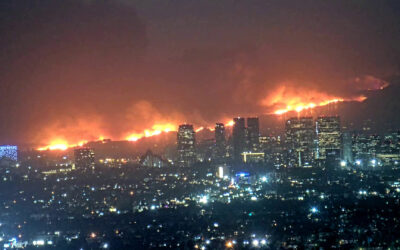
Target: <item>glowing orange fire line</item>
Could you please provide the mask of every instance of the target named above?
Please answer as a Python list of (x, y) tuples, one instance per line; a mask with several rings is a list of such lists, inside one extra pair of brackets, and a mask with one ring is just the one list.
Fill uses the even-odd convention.
[[(125, 140), (134, 142), (140, 139), (154, 136), (159, 135), (162, 133), (166, 133), (174, 131), (175, 133), (177, 130), (177, 126), (168, 122), (167, 124), (159, 124), (153, 125), (151, 129), (147, 129), (141, 132), (137, 133), (132, 133), (126, 136)], [(36, 149), (40, 151), (51, 150), (59, 150), (64, 151), (70, 148), (81, 147), (89, 141), (87, 140), (83, 140), (77, 143), (72, 144), (68, 143), (66, 139), (54, 139), (49, 144), (49, 145), (42, 147)], [(195, 132), (199, 132), (205, 129), (205, 127), (200, 127), (195, 130)], [(225, 126), (233, 126), (233, 121), (230, 121), (225, 124)], [(104, 136), (101, 136), (97, 139), (100, 141), (104, 140)], [(211, 131), (215, 131), (213, 127), (207, 128)]]
[(279, 115), (283, 114), (287, 112), (292, 111), (300, 112), (304, 110), (312, 109), (318, 106), (321, 107), (321, 106), (325, 106), (329, 104), (335, 103), (342, 102), (345, 100), (343, 99), (331, 99), (333, 100), (329, 100), (318, 103), (319, 104), (314, 103), (302, 104), (288, 105), (285, 109), (281, 109), (274, 112), (274, 114)]
[(132, 133), (125, 138), (126, 140), (131, 141), (136, 141), (144, 137), (150, 137), (161, 134), (163, 132), (164, 132), (176, 131), (176, 125), (170, 124), (172, 123), (168, 123), (166, 124), (159, 124), (153, 125), (151, 129), (147, 129), (141, 132), (137, 133)]
[[(177, 125), (170, 123), (164, 124), (157, 124), (153, 125), (151, 129), (147, 129), (141, 132), (132, 133), (125, 137), (125, 140), (132, 141), (137, 141), (143, 138), (155, 136), (165, 132), (166, 133), (172, 131), (177, 132)], [(277, 115), (281, 115), (291, 111), (301, 112), (302, 111), (312, 109), (316, 107), (326, 106), (327, 105), (340, 102), (347, 101), (347, 100), (339, 98), (335, 98), (317, 103), (300, 103), (287, 105), (287, 108), (277, 110), (271, 113)], [(69, 144), (66, 140), (62, 139), (51, 140), (51, 143), (47, 146), (38, 148), (38, 150), (68, 150), (66, 149), (82, 146), (88, 142), (87, 139), (74, 144)], [(199, 132), (205, 129), (212, 131), (216, 129), (213, 127), (203, 127), (203, 126), (196, 129), (195, 132)], [(225, 123), (225, 127), (230, 127), (234, 125), (234, 121), (231, 120)], [(351, 101), (364, 101), (367, 97), (361, 96)], [(99, 140), (103, 140), (103, 136), (99, 136)]]
[(302, 111), (312, 109), (316, 107), (320, 107), (340, 102), (349, 101), (356, 101), (361, 102), (367, 99), (367, 97), (363, 96), (359, 96), (359, 97), (352, 99), (348, 99), (336, 98), (320, 102), (316, 104), (317, 103), (309, 103), (305, 104), (303, 103), (291, 105), (286, 105), (288, 106), (284, 109), (280, 109), (273, 112), (273, 114), (280, 115), (284, 114), (291, 111), (301, 112)]
[(50, 150), (67, 150), (68, 148), (79, 147), (80, 147), (87, 143), (89, 141), (81, 141), (75, 144), (68, 144), (66, 141), (62, 140), (55, 140), (55, 142), (52, 142), (50, 145), (43, 147), (38, 148), (37, 150), (41, 151)]

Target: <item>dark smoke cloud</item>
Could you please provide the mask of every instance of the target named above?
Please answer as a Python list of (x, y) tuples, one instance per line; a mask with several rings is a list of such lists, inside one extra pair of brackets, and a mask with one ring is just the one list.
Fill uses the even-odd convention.
[[(38, 140), (42, 137), (61, 132), (67, 136), (84, 137), (109, 128), (107, 114), (119, 112), (131, 98), (128, 93), (136, 91), (131, 79), (140, 80), (139, 74), (147, 44), (144, 24), (137, 17), (135, 10), (122, 4), (109, 1), (46, 1), (2, 1), (1, 5), (0, 58), (1, 65), (0, 74), (2, 86), (0, 114), (3, 122), (1, 128), (3, 140)], [(92, 125), (81, 127), (85, 124)]]
[(387, 85), (393, 75), (398, 74), (400, 45), (400, 5), (395, 1), (232, 1), (115, 1), (83, 1), (71, 0), (17, 1), (5, 0), (0, 3), (0, 141), (12, 143), (33, 142), (43, 143), (56, 136), (66, 136), (72, 140), (93, 139), (100, 135), (116, 138), (124, 138), (128, 132), (142, 131), (158, 122), (191, 122), (203, 126), (238, 115), (256, 115), (270, 113), (281, 104), (268, 101), (274, 93), (284, 88), (285, 95), (311, 93), (348, 99), (360, 96), (368, 89), (377, 89)]

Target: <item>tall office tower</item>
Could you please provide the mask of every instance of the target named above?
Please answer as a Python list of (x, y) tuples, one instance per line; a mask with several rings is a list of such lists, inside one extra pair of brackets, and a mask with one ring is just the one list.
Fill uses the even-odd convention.
[(313, 163), (314, 148), (314, 144), (315, 132), (313, 118), (311, 117), (302, 117), (298, 118), (292, 118), (286, 121), (286, 139), (287, 159), (289, 167), (300, 167), (309, 166)]
[(340, 152), (342, 147), (341, 139), (341, 135), (340, 118), (337, 116), (330, 117), (318, 117), (316, 121), (317, 148), (316, 155), (317, 159), (325, 160), (327, 157), (327, 155), (336, 155), (339, 160), (340, 156)]
[(79, 169), (83, 169), (88, 170), (86, 169), (91, 169), (93, 170), (95, 166), (95, 155), (93, 149), (85, 147), (83, 148), (78, 148), (74, 150), (75, 166)]
[(216, 157), (215, 157), (217, 161), (222, 161), (225, 159), (226, 155), (226, 144), (225, 131), (225, 127), (223, 123), (216, 123), (215, 130), (215, 135), (216, 153)]
[(352, 163), (353, 162), (352, 147), (352, 135), (348, 132), (346, 132), (342, 134), (343, 149), (342, 153), (342, 157), (344, 161)]
[(259, 119), (256, 117), (252, 118), (247, 118), (247, 122), (248, 142), (248, 150), (252, 152), (258, 152), (260, 149), (260, 144), (259, 139), (260, 141), (259, 123)]
[(232, 136), (233, 138), (233, 157), (234, 161), (239, 162), (241, 162), (242, 158), (241, 154), (245, 151), (246, 151), (246, 136), (245, 119), (243, 118), (238, 117), (233, 119), (234, 121)]
[(185, 124), (184, 125), (180, 125), (178, 130), (177, 137), (178, 162), (178, 165), (183, 166), (189, 166), (193, 164), (196, 160), (195, 143), (195, 133), (193, 129), (193, 125)]
[(363, 162), (367, 162), (370, 160), (375, 158), (377, 153), (378, 146), (381, 140), (381, 136), (379, 135), (373, 135), (361, 133), (362, 134), (353, 134), (352, 147), (352, 149), (353, 157), (355, 161), (362, 160)]

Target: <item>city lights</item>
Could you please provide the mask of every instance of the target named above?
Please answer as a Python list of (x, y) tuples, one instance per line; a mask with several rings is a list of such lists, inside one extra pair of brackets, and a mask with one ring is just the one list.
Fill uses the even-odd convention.
[(54, 0), (32, 1), (1, 0), (0, 7), (0, 204), (0, 246), (6, 249), (191, 249), (202, 250), (225, 249), (400, 249), (400, 1), (322, 1), (318, 0), (298, 1), (134, 1)]
[(259, 246), (259, 240), (255, 239), (252, 241), (252, 245), (255, 247)]
[(207, 204), (208, 202), (208, 196), (201, 196), (199, 200), (199, 202), (203, 204)]
[(234, 244), (233, 245), (232, 241), (227, 241), (225, 245), (227, 248), (232, 248)]
[[(269, 237), (278, 237), (278, 243), (289, 240), (278, 233), (278, 228), (284, 228), (314, 236), (314, 232), (304, 228), (300, 230), (293, 226), (293, 221), (298, 220), (304, 223), (327, 223), (332, 212), (347, 215), (336, 219), (341, 226), (351, 226), (346, 218), (352, 218), (353, 212), (343, 205), (342, 192), (351, 199), (357, 201), (355, 207), (371, 198), (380, 199), (399, 196), (400, 184), (388, 177), (379, 185), (385, 185), (384, 192), (374, 187), (371, 181), (382, 173), (370, 166), (385, 166), (397, 170), (398, 155), (385, 153), (382, 149), (387, 143), (372, 136), (359, 142), (353, 140), (354, 158), (342, 156), (340, 117), (322, 117), (296, 117), (285, 120), (285, 135), (265, 136), (260, 133), (258, 118), (238, 118), (232, 129), (231, 140), (226, 140), (225, 127), (222, 123), (217, 123), (213, 140), (198, 139), (193, 124), (178, 125), (178, 131), (172, 146), (176, 151), (176, 156), (150, 151), (135, 157), (123, 155), (117, 157), (106, 155), (111, 152), (122, 153), (124, 143), (132, 145), (128, 142), (98, 141), (67, 151), (32, 151), (21, 159), (37, 160), (41, 164), (56, 165), (43, 171), (30, 161), (28, 166), (24, 161), (12, 162), (12, 166), (19, 165), (18, 170), (26, 169), (23, 179), (36, 178), (46, 187), (42, 189), (48, 196), (34, 196), (32, 204), (44, 211), (84, 211), (69, 217), (56, 213), (56, 218), (68, 219), (117, 220), (110, 236), (107, 225), (97, 225), (94, 232), (83, 235), (76, 232), (72, 235), (47, 231), (47, 236), (39, 234), (25, 242), (25, 222), (20, 220), (16, 227), (20, 230), (16, 242), (6, 242), (5, 248), (11, 248), (18, 244), (22, 246), (58, 246), (59, 239), (63, 239), (68, 243), (80, 238), (99, 248), (106, 249), (111, 248), (110, 243), (101, 241), (108, 240), (118, 241), (133, 234), (121, 228), (134, 227), (136, 233), (146, 230), (149, 241), (153, 242), (155, 247), (172, 248), (184, 245), (185, 237), (172, 242), (166, 238), (159, 238), (160, 233), (180, 227), (175, 218), (182, 217), (188, 226), (181, 230), (185, 236), (190, 234), (190, 230), (197, 227), (197, 221), (206, 218), (202, 235), (193, 235), (194, 249), (208, 249), (218, 242), (228, 249), (245, 247), (262, 248), (269, 246)], [(262, 234), (250, 233), (253, 225), (261, 225), (265, 207), (263, 203), (270, 203), (280, 215), (272, 220), (270, 231)], [(16, 209), (28, 192), (20, 186), (21, 193), (15, 193), (3, 207)], [(233, 232), (227, 230), (223, 217), (227, 212), (238, 225), (232, 226)], [(233, 149), (238, 146), (246, 153), (246, 159), (235, 157)], [(318, 244), (313, 241), (305, 243), (293, 238), (293, 246), (305, 245), (312, 247)], [(5, 169), (2, 181), (6, 184), (12, 180), (9, 175), (13, 169)], [(380, 154), (368, 154), (364, 151), (373, 144)], [(292, 211), (301, 208), (307, 211), (306, 216), (300, 216)], [(218, 139), (222, 154), (214, 154)], [(244, 151), (250, 146), (262, 154)], [(118, 216), (129, 215), (132, 219), (127, 221)], [(397, 144), (391, 142), (389, 149), (397, 148)], [(332, 237), (328, 232), (323, 238)], [(152, 136), (150, 131), (142, 135)], [(67, 190), (64, 185), (73, 185)], [(53, 153), (56, 157), (47, 159)], [(364, 184), (361, 190), (358, 183)], [(284, 167), (285, 175), (280, 172)], [(326, 179), (327, 172), (332, 174)], [(212, 153), (204, 157), (207, 151)], [(153, 147), (158, 151), (158, 144)], [(362, 167), (362, 162), (369, 163)], [(319, 216), (323, 208), (323, 216)], [(142, 242), (140, 236), (137, 241)]]

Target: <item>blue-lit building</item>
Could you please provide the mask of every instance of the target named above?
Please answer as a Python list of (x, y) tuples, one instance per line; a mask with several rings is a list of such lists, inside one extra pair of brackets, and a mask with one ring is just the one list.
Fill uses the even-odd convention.
[(241, 171), (242, 172), (237, 172), (235, 175), (235, 183), (242, 184), (250, 184), (251, 182), (251, 177), (252, 177), (249, 172), (245, 172)]
[(0, 159), (3, 158), (5, 158), (16, 161), (18, 160), (18, 147), (13, 145), (3, 145), (1, 146), (0, 147)]

